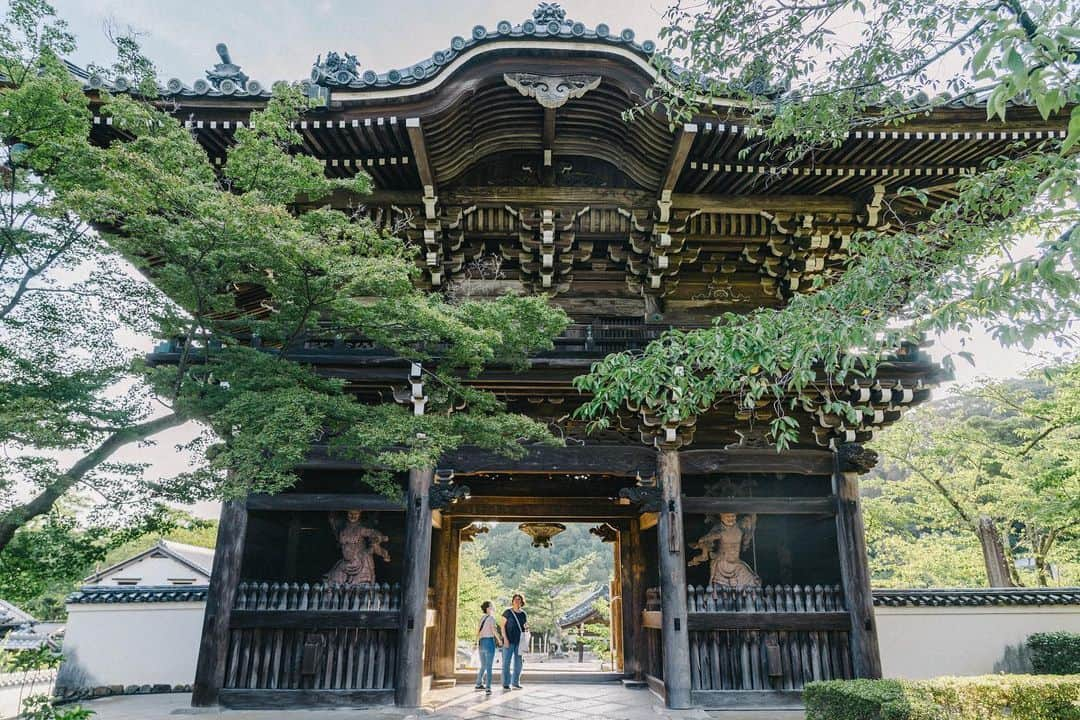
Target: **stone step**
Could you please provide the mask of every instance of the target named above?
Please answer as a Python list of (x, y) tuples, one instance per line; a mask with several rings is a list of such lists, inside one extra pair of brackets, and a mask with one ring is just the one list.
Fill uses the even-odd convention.
[[(522, 670), (522, 683), (528, 683), (532, 682), (541, 683), (614, 683), (623, 680), (622, 673), (612, 672), (569, 672), (534, 670)], [(459, 672), (454, 675), (458, 682), (459, 686), (465, 683), (471, 683), (475, 681), (476, 673), (469, 673)], [(493, 687), (501, 682), (500, 672), (497, 670), (494, 675)]]

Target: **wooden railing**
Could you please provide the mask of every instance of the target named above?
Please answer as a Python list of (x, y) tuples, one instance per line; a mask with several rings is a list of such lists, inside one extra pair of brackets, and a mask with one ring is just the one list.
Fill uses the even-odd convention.
[(358, 585), (347, 585), (295, 583), (253, 583), (243, 582), (238, 585), (233, 610), (317, 611), (322, 610), (398, 610), (400, 606), (400, 586), (381, 583)]
[[(719, 691), (796, 691), (812, 680), (844, 679), (853, 677), (849, 641), (850, 620), (840, 586), (767, 586), (759, 588), (736, 588), (690, 585), (687, 589), (691, 689), (698, 701), (709, 704), (709, 693)], [(654, 588), (647, 591), (642, 623), (646, 630), (646, 653), (642, 666), (647, 676), (663, 680), (662, 642), (660, 636), (662, 620), (660, 591)]]
[(845, 612), (842, 589), (839, 585), (828, 585), (803, 586), (795, 585), (735, 588), (715, 586), (698, 586), (690, 585), (687, 590), (688, 609), (690, 613), (738, 612), (745, 613), (776, 613)]
[(400, 597), (399, 586), (386, 584), (354, 585), (279, 583), (242, 583), (238, 586), (230, 622), (230, 636), (225, 678), (225, 692), (239, 694), (249, 691), (280, 690), (302, 691), (309, 696), (314, 692), (348, 693), (356, 699), (362, 695), (388, 697), (394, 689)]
[(689, 586), (687, 591), (692, 691), (739, 690), (799, 690), (811, 680), (845, 679), (852, 677), (849, 641), (850, 620), (840, 586), (785, 586), (735, 589), (709, 586)]

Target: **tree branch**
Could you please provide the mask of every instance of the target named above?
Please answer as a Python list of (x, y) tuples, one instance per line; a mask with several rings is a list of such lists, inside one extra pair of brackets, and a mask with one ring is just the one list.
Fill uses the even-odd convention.
[(48, 485), (36, 496), (24, 504), (7, 511), (0, 519), (0, 553), (9, 544), (18, 529), (34, 518), (47, 514), (61, 497), (84, 478), (88, 473), (102, 464), (119, 449), (133, 442), (143, 440), (167, 429), (182, 425), (188, 418), (174, 411), (168, 415), (120, 430), (114, 433)]

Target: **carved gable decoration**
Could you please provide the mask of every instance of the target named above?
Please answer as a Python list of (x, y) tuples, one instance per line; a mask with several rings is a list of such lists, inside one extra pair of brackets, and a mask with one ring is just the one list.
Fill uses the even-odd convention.
[(555, 109), (564, 105), (572, 98), (578, 98), (599, 86), (602, 79), (598, 76), (577, 75), (565, 76), (549, 76), (526, 73), (507, 73), (503, 76), (506, 83), (520, 92), (523, 96), (535, 98), (540, 105), (549, 109)]

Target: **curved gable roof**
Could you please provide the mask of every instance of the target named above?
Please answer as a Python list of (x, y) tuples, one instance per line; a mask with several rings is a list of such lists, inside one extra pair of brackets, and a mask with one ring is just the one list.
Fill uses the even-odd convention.
[(329, 53), (325, 61), (320, 55), (312, 69), (311, 82), (326, 87), (367, 91), (435, 85), (435, 79), (448, 74), (474, 57), (504, 48), (519, 50), (591, 50), (627, 58), (652, 77), (657, 77), (650, 60), (657, 48), (650, 39), (638, 44), (634, 30), (628, 28), (615, 32), (604, 22), (592, 28), (568, 18), (558, 3), (541, 2), (530, 18), (518, 24), (505, 20), (499, 21), (493, 30), (481, 25), (474, 26), (468, 37), (454, 36), (447, 47), (439, 50), (407, 67), (380, 72), (370, 69), (361, 69), (355, 57), (348, 54)]

